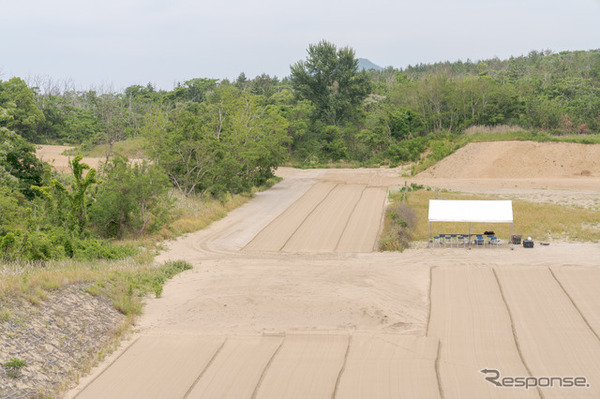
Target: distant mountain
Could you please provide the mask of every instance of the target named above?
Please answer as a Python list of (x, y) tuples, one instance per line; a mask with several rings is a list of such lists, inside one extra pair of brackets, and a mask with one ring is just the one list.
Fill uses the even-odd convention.
[(369, 60), (364, 58), (358, 58), (358, 69), (361, 70), (367, 70), (373, 69), (377, 71), (381, 71), (385, 68), (383, 68), (375, 64)]

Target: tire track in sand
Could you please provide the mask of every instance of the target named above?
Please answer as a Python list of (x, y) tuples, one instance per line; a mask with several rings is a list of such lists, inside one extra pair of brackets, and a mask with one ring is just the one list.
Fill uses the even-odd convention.
[(186, 392), (184, 396), (183, 395), (183, 399), (187, 399), (190, 395), (190, 394), (194, 389), (199, 382), (207, 371), (211, 366), (215, 360), (219, 355), (223, 349), (228, 340), (226, 337), (223, 342), (216, 351), (211, 358), (202, 371), (197, 377), (193, 383)]
[(540, 397), (535, 390), (509, 390), (499, 388), (484, 379), (485, 375), (479, 371), (486, 368), (497, 369), (508, 375), (529, 375), (519, 356), (511, 327), (511, 321), (492, 270), (488, 268), (458, 267), (433, 267), (432, 271), (431, 302), (431, 312), (428, 331), (428, 336), (439, 339), (441, 347), (437, 362), (440, 385), (440, 389), (446, 399), (455, 398), (477, 398), (481, 397), (500, 398), (535, 398)]
[[(495, 269), (492, 269), (502, 297), (502, 299), (505, 305), (510, 319), (511, 327), (517, 350), (520, 358), (527, 371), (529, 376), (533, 375), (526, 361), (523, 356), (523, 352), (522, 352), (517, 333), (516, 334), (515, 323), (514, 318), (510, 308), (506, 300), (506, 296), (505, 295), (497, 273)], [(541, 398), (545, 398), (543, 394), (537, 386), (536, 389)]]
[(188, 336), (168, 336), (143, 336), (138, 340), (112, 364), (77, 396), (78, 399), (129, 399), (138, 398), (149, 399), (182, 398), (207, 368), (225, 342), (224, 338)]
[[(600, 343), (572, 302), (547, 267), (505, 267), (496, 269), (508, 305), (513, 316), (515, 329), (523, 356), (531, 370), (532, 375), (538, 377), (555, 377), (578, 376), (587, 377), (590, 388), (562, 388), (558, 386), (540, 389), (545, 398), (600, 398)], [(509, 374), (508, 370), (502, 373)]]
[(283, 341), (283, 337), (272, 337), (258, 336), (256, 337), (237, 337), (228, 339), (223, 348), (212, 364), (208, 366), (206, 372), (199, 376), (196, 384), (189, 391), (185, 399), (208, 399), (217, 398), (226, 399), (251, 398), (255, 389), (259, 384), (262, 376), (270, 361), (276, 353)]
[(423, 398), (434, 399), (439, 397), (434, 364), (438, 348), (437, 339), (410, 335), (354, 333), (343, 372), (341, 376), (335, 398), (370, 399)]
[(362, 253), (371, 252), (375, 249), (380, 227), (381, 221), (384, 210), (385, 199), (387, 194), (387, 189), (379, 187), (365, 187), (358, 202), (356, 204), (341, 235), (335, 250), (338, 252), (358, 252)]
[(261, 384), (256, 397), (258, 399), (280, 399), (297, 398), (330, 399), (335, 387), (337, 377), (343, 365), (349, 339), (349, 335), (329, 334), (288, 334), (283, 345), (272, 363)]
[(331, 193), (335, 189), (337, 185), (333, 183), (317, 183), (275, 219), (259, 232), (244, 248), (245, 250), (262, 251), (280, 251), (304, 222), (315, 210)]
[(550, 268), (551, 273), (581, 315), (585, 322), (600, 341), (600, 306), (598, 305), (600, 301), (599, 286), (600, 288), (600, 269), (595, 268), (577, 267), (558, 267), (554, 268)]
[(291, 237), (282, 249), (282, 251), (289, 252), (333, 252), (343, 231), (347, 221), (350, 216), (352, 211), (359, 199), (364, 187), (363, 185), (338, 185), (335, 188), (304, 221)]

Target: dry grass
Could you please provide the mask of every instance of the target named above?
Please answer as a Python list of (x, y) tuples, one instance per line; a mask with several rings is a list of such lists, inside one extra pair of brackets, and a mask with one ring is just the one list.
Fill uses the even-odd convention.
[(402, 251), (409, 247), (410, 243), (413, 239), (413, 232), (417, 223), (417, 217), (415, 211), (410, 207), (400, 203), (395, 203), (387, 207), (384, 222), (384, 226), (382, 234), (379, 240), (379, 251)]
[(176, 216), (174, 221), (170, 224), (170, 233), (164, 232), (165, 238), (172, 238), (184, 234), (206, 228), (213, 222), (226, 216), (228, 212), (248, 202), (252, 197), (252, 195), (227, 195), (224, 201), (220, 201), (214, 198), (197, 195), (186, 197), (182, 195), (179, 191), (173, 191), (172, 195), (174, 199), (175, 212)]
[(106, 261), (100, 260), (83, 262), (71, 260), (40, 262), (15, 262), (0, 264), (0, 298), (10, 295), (24, 295), (32, 302), (43, 300), (43, 292), (54, 290), (67, 285), (87, 282), (92, 283), (99, 283), (110, 280), (111, 274), (116, 272), (131, 273), (144, 269), (157, 267), (148, 263), (142, 264), (131, 258), (117, 261)]
[[(144, 139), (140, 137), (132, 138), (117, 142), (113, 146), (113, 152), (126, 156), (131, 159), (145, 158), (144, 145)], [(78, 147), (64, 152), (63, 155), (73, 156), (80, 154), (86, 157), (92, 157), (105, 158), (108, 152), (108, 144), (98, 144), (90, 148)]]
[(476, 125), (468, 128), (463, 132), (467, 136), (492, 136), (511, 135), (517, 133), (522, 133), (526, 130), (518, 126), (510, 125), (502, 125), (490, 126), (480, 125)]
[[(599, 211), (564, 205), (537, 203), (520, 200), (513, 200), (513, 214), (514, 218), (513, 233), (526, 237), (531, 236), (534, 240), (541, 241), (557, 240), (562, 241), (596, 242), (600, 241)], [(418, 222), (414, 232), (415, 240), (427, 240), (429, 236), (427, 217), (429, 200), (435, 198), (435, 193), (431, 191), (416, 191), (408, 194), (407, 204), (414, 209), (417, 214)], [(498, 237), (507, 240), (510, 235), (510, 224), (473, 223), (470, 230), (474, 233), (481, 233), (487, 230), (493, 230)], [(432, 233), (468, 233), (468, 223), (432, 223)], [(441, 192), (438, 197), (443, 199), (487, 200), (500, 199), (495, 197), (447, 192)], [(397, 193), (395, 197), (401, 198)]]

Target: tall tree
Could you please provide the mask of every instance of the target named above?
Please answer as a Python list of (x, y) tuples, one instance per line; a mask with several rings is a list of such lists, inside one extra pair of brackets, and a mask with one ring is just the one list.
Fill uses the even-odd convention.
[(292, 87), (300, 97), (310, 100), (314, 104), (317, 114), (317, 118), (329, 125), (339, 125), (352, 118), (358, 107), (370, 92), (371, 84), (367, 72), (358, 70), (358, 61), (355, 57), (355, 51), (347, 46), (338, 50), (334, 44), (324, 40), (316, 44), (309, 45), (308, 56), (305, 61), (300, 61), (291, 66), (291, 79)]
[(0, 106), (9, 110), (10, 118), (5, 118), (0, 126), (4, 126), (22, 136), (30, 141), (36, 142), (38, 138), (36, 134), (37, 127), (45, 120), (44, 115), (37, 106), (35, 102), (34, 93), (21, 78), (16, 77), (4, 82), (0, 82)]

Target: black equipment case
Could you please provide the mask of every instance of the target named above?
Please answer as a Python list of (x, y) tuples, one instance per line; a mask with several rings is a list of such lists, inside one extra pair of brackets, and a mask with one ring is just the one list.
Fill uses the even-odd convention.
[(534, 247), (534, 243), (533, 240), (530, 240), (526, 239), (524, 240), (523, 241), (523, 247), (526, 248), (532, 248)]

